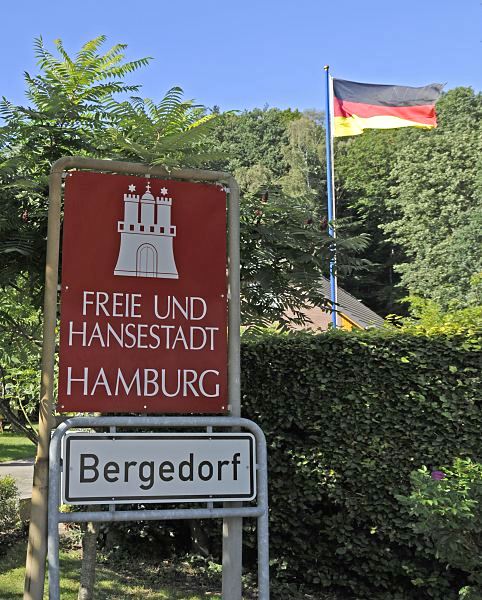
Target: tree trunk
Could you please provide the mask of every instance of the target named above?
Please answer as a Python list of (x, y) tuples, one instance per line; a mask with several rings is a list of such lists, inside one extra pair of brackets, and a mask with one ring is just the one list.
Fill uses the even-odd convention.
[(189, 519), (189, 524), (191, 536), (191, 549), (194, 553), (207, 558), (210, 554), (208, 540), (207, 536), (199, 520), (193, 520)]
[(27, 437), (35, 446), (38, 442), (38, 437), (35, 431), (34, 431), (28, 426), (22, 423), (22, 422), (9, 407), (8, 403), (5, 399), (1, 398), (0, 401), (0, 415), (7, 421), (11, 424), (12, 428), (15, 432), (19, 434)]
[[(87, 523), (82, 542), (82, 560), (78, 600), (94, 600), (94, 592), (96, 569), (96, 546), (98, 534), (98, 522)], [(93, 510), (93, 507), (89, 507), (88, 510)]]
[(3, 366), (0, 364), (0, 376), (1, 380), (0, 385), (1, 394), (0, 401), (0, 418), (2, 417), (9, 421), (15, 432), (25, 436), (34, 444), (38, 445), (38, 435), (31, 427), (22, 423), (22, 422), (10, 408), (10, 402), (5, 397), (6, 384), (5, 383), (5, 374)]

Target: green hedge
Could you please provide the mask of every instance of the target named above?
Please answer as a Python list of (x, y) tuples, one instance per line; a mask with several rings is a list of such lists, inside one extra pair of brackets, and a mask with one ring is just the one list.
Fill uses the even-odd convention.
[(433, 468), (450, 463), (459, 456), (482, 460), (481, 353), (477, 340), (457, 337), (431, 337), (382, 331), (354, 333), (336, 331), (318, 335), (272, 336), (242, 344), (243, 416), (253, 419), (263, 428), (267, 437), (270, 463), (270, 545), (274, 576), (287, 581), (350, 589), (357, 599), (414, 600), (456, 598), (465, 574), (446, 569), (446, 565), (438, 561), (428, 541), (413, 532), (408, 511), (394, 497), (409, 493), (409, 472), (423, 465)]

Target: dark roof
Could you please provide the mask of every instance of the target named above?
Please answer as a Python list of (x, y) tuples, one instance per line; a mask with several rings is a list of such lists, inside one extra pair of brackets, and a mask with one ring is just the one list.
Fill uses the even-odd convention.
[[(338, 285), (338, 309), (339, 311), (357, 324), (364, 328), (375, 327), (381, 327), (385, 320), (366, 306), (359, 300), (347, 292)], [(330, 297), (330, 283), (328, 279), (323, 277), (322, 280), (322, 290), (324, 295), (329, 299)]]

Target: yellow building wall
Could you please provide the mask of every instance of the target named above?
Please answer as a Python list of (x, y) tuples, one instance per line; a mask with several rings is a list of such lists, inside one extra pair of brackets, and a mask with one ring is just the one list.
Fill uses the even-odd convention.
[(340, 312), (338, 316), (339, 322), (339, 326), (343, 329), (349, 331), (353, 330), (354, 329), (363, 329), (363, 328), (345, 315), (341, 313)]

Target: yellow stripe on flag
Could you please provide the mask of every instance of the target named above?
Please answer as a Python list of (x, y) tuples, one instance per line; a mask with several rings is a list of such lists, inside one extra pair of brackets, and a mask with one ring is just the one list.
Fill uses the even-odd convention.
[(334, 137), (348, 136), (353, 135), (358, 135), (363, 133), (364, 129), (386, 129), (406, 127), (416, 127), (424, 129), (434, 129), (433, 125), (422, 124), (393, 116), (376, 116), (364, 118), (353, 115), (349, 117), (334, 117)]

